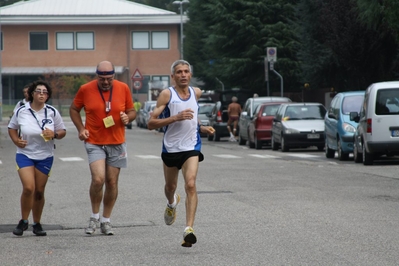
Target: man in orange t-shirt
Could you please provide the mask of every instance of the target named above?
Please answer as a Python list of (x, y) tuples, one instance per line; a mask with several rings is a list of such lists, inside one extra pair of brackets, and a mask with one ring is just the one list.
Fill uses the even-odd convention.
[[(125, 125), (133, 121), (136, 116), (133, 100), (128, 85), (120, 81), (114, 80), (115, 71), (112, 63), (108, 61), (102, 61), (97, 66), (97, 79), (82, 85), (78, 91), (70, 108), (70, 116), (79, 133), (79, 139), (83, 141), (87, 152), (92, 179), (90, 189), (90, 194), (92, 213), (90, 218), (89, 225), (85, 230), (86, 234), (93, 234), (97, 227), (101, 227), (101, 233), (108, 235), (113, 235), (110, 219), (111, 213), (117, 198), (118, 190), (118, 179), (121, 168), (127, 168), (127, 156), (125, 138)], [(85, 125), (83, 124), (80, 112), (83, 107), (86, 115)], [(103, 203), (103, 213), (100, 218), (100, 207), (102, 201)], [(105, 183), (105, 192), (102, 191)]]

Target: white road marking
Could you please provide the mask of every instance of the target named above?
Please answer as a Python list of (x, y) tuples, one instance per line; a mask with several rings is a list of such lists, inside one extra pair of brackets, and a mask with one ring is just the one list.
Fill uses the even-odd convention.
[(60, 158), (60, 160), (65, 162), (78, 161), (84, 161), (84, 159), (79, 157), (62, 157), (64, 158)]
[(218, 155), (213, 155), (213, 156), (226, 159), (238, 159), (243, 157), (241, 157), (227, 154), (220, 154)]
[(307, 158), (314, 158), (321, 157), (317, 155), (305, 154), (294, 154), (290, 153), (292, 154), (286, 154), (286, 155), (294, 157)]
[(249, 154), (249, 156), (260, 158), (268, 159), (275, 158), (282, 158), (278, 156), (268, 155), (253, 154)]
[(138, 157), (142, 159), (158, 159), (162, 158), (160, 156), (150, 155), (136, 155), (136, 157)]

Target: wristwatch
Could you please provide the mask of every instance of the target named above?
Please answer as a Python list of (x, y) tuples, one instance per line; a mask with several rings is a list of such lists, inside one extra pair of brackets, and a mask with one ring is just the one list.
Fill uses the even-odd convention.
[(55, 133), (54, 138), (57, 139), (58, 139), (58, 133)]

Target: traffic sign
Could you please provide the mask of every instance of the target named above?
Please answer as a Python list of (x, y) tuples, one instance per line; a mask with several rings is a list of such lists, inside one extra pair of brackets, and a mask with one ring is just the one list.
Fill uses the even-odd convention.
[(133, 74), (131, 78), (133, 81), (139, 80), (140, 81), (144, 79), (138, 68), (137, 68)]
[(272, 62), (270, 61), (276, 62), (277, 60), (277, 48), (275, 47), (268, 47), (267, 50), (267, 56), (268, 62)]
[(141, 89), (143, 84), (142, 83), (140, 80), (135, 80), (133, 83), (133, 88), (137, 90), (140, 90)]

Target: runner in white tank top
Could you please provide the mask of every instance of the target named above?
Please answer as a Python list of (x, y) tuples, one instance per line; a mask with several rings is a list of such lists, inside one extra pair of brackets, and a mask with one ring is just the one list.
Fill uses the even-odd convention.
[(162, 155), (165, 183), (164, 189), (167, 200), (167, 205), (164, 214), (164, 220), (167, 225), (172, 225), (176, 219), (176, 207), (180, 200), (180, 196), (176, 192), (180, 168), (184, 177), (186, 197), (186, 226), (183, 235), (183, 241), (181, 245), (184, 247), (190, 247), (197, 242), (193, 227), (198, 201), (196, 183), (199, 161), (203, 161), (203, 156), (200, 151), (201, 147), (201, 140), (198, 131), (212, 135), (214, 131), (213, 127), (199, 125), (197, 120), (198, 110), (198, 105), (197, 101), (200, 97), (202, 92), (199, 88), (195, 88), (189, 87), (191, 76), (191, 68), (189, 62), (182, 60), (177, 60), (172, 64), (171, 71), (171, 77), (176, 86), (161, 91), (157, 101), (157, 105), (151, 115), (148, 125), (148, 129), (152, 129), (164, 127), (164, 133), (162, 149)]
[(198, 124), (197, 118), (198, 114), (198, 105), (195, 92), (192, 87), (188, 87), (190, 95), (188, 99), (181, 99), (173, 86), (169, 88), (171, 95), (170, 99), (161, 116), (165, 118), (179, 114), (182, 110), (189, 109), (193, 110), (193, 119), (189, 120), (178, 121), (165, 127), (163, 142), (162, 152), (166, 153), (170, 153), (195, 150), (200, 151), (201, 149), (201, 139), (197, 130)]

